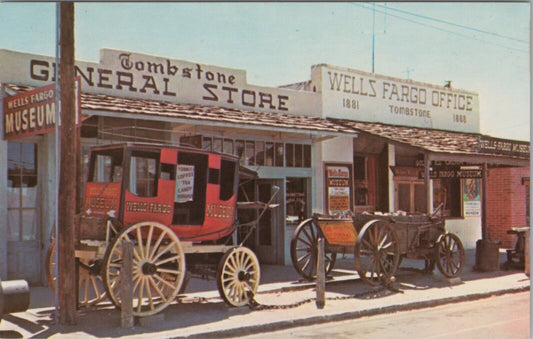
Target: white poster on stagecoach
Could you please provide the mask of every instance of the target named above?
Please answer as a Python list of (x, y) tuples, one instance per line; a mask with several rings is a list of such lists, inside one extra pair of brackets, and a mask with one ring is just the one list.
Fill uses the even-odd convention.
[(175, 198), (175, 202), (180, 203), (188, 202), (193, 200), (194, 188), (194, 165), (177, 165), (176, 173), (176, 177)]

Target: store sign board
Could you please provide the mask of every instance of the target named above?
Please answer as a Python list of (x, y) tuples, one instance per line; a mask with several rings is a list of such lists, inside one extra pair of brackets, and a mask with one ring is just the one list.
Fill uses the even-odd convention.
[[(11, 96), (6, 96), (3, 101), (3, 130), (4, 140), (8, 140), (26, 137), (32, 135), (43, 134), (55, 131), (56, 125), (56, 85), (53, 83), (45, 86)], [(77, 88), (76, 92), (76, 105), (77, 109), (76, 116), (76, 125), (81, 125), (80, 113), (81, 111), (79, 78), (77, 78), (75, 83)]]
[(530, 153), (530, 143), (522, 141), (511, 140), (495, 138), (486, 136), (480, 136), (478, 142), (478, 152), (480, 153), (497, 154), (504, 155), (525, 157), (529, 157)]
[[(288, 114), (319, 115), (320, 99), (319, 94), (315, 93), (282, 88), (257, 86), (248, 84), (246, 78), (246, 71), (203, 64), (112, 49), (101, 49), (100, 63), (76, 61), (75, 74), (81, 77), (82, 92), (138, 99), (145, 99), (190, 104), (197, 104), (254, 111), (272, 112)], [(3, 50), (0, 50), (0, 82), (35, 86), (39, 86), (54, 81), (55, 67), (55, 58)]]
[(477, 133), (480, 129), (479, 108), (478, 94), (471, 92), (402, 79), (389, 77), (340, 67), (325, 65), (317, 65), (312, 68), (312, 85), (322, 92), (323, 117), (329, 117), (425, 128)]
[(351, 211), (352, 201), (352, 169), (351, 164), (325, 164), (325, 170), (327, 202), (327, 210), (329, 215), (344, 214)]

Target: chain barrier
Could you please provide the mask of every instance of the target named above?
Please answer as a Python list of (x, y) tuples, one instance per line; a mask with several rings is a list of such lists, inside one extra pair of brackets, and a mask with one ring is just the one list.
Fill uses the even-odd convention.
[[(290, 309), (298, 307), (316, 300), (316, 297), (312, 298), (305, 299), (291, 304), (279, 305), (274, 305), (262, 304), (256, 301), (253, 292), (249, 291), (248, 293), (249, 301), (248, 305), (250, 309), (259, 311), (262, 310)], [(343, 296), (331, 297), (326, 297), (326, 301), (346, 300), (353, 299), (359, 299), (365, 296), (379, 293), (385, 291), (390, 291), (394, 293), (405, 293), (389, 284), (387, 285), (382, 285), (379, 289), (363, 292), (356, 294)], [(279, 291), (266, 292), (269, 293), (279, 293)]]

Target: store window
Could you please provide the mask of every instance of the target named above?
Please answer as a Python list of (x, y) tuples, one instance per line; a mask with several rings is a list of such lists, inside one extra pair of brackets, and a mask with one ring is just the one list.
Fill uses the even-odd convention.
[(245, 165), (269, 166), (274, 167), (307, 168), (311, 168), (312, 162), (311, 145), (294, 143), (270, 142), (238, 139), (236, 140), (226, 138), (202, 137), (203, 150), (210, 151), (220, 152), (237, 155), (240, 159), (240, 164)]
[(305, 178), (287, 178), (286, 191), (286, 220), (288, 225), (296, 225), (303, 221), (306, 217), (308, 207), (306, 203), (307, 189), (306, 191), (307, 181)]
[(37, 147), (35, 144), (27, 143), (8, 143), (8, 187), (21, 187), (25, 188), (30, 187), (35, 187), (37, 184)]
[(437, 208), (442, 202), (443, 206), (443, 215), (446, 217), (462, 217), (461, 200), (461, 188), (460, 183), (462, 182), (458, 179), (433, 179), (433, 209)]
[(356, 211), (360, 212), (365, 211), (371, 212), (377, 210), (378, 200), (378, 160), (377, 156), (371, 155), (354, 155), (354, 202)]
[(424, 181), (410, 178), (405, 178), (403, 179), (395, 179), (395, 207), (396, 211), (402, 211), (413, 214), (420, 213), (426, 213), (427, 209), (426, 205), (426, 194)]
[(22, 143), (8, 142), (8, 171), (7, 210), (8, 212), (7, 225), (8, 232), (7, 237), (9, 241), (17, 241), (34, 240), (38, 239), (38, 192), (37, 159), (37, 145), (30, 143)]

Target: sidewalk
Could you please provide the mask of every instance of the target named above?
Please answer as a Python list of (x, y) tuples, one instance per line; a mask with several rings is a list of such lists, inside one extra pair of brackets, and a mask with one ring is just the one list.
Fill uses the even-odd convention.
[[(253, 310), (247, 307), (237, 308), (228, 307), (219, 297), (215, 281), (191, 280), (184, 296), (157, 315), (137, 321), (133, 329), (120, 328), (120, 311), (113, 308), (106, 302), (94, 309), (80, 311), (77, 326), (59, 326), (54, 324), (54, 298), (49, 288), (35, 287), (31, 289), (31, 303), (28, 311), (4, 316), (0, 324), (0, 337), (19, 338), (73, 338), (88, 337), (105, 338), (126, 337), (130, 338), (231, 337), (291, 327), (426, 307), (461, 301), (473, 300), (500, 294), (528, 291), (530, 287), (529, 279), (522, 270), (502, 270), (494, 272), (477, 272), (472, 269), (475, 263), (475, 250), (469, 250), (461, 279), (449, 281), (436, 270), (431, 274), (423, 273), (419, 270), (424, 263), (414, 260), (405, 260), (396, 275), (395, 291), (369, 287), (357, 278), (351, 258), (338, 259), (331, 279), (327, 282), (325, 308), (319, 309), (316, 305), (314, 284), (301, 281), (292, 266), (262, 266), (260, 287), (255, 299), (259, 304), (271, 306), (261, 310)], [(505, 253), (500, 252), (500, 263), (506, 262)]]

